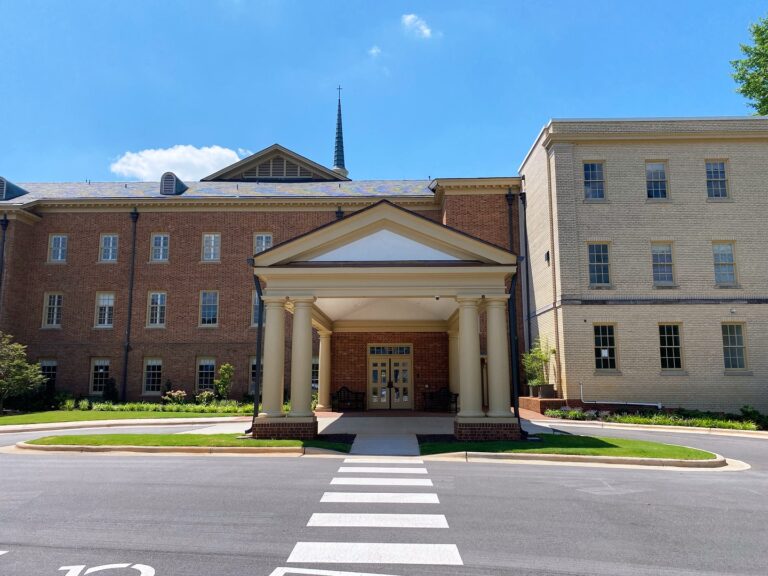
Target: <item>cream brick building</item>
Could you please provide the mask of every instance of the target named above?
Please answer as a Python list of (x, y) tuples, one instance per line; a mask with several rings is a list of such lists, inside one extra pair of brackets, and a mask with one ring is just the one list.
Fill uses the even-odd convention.
[(524, 181), (528, 237), (527, 325), (529, 338), (542, 337), (556, 350), (551, 372), (560, 397), (575, 401), (648, 403), (736, 412), (745, 403), (768, 411), (768, 235), (768, 118), (744, 118), (613, 120), (552, 120), (542, 131), (519, 169)]

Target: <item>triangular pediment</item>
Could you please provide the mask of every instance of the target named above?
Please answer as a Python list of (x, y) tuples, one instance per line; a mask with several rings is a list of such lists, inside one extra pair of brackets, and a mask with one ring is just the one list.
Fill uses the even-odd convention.
[(349, 179), (278, 144), (274, 144), (202, 179), (202, 181), (282, 181), (286, 182), (335, 181), (345, 181)]
[(457, 265), (468, 264), (515, 265), (517, 257), (508, 251), (383, 200), (372, 206), (354, 213), (342, 219), (318, 228), (304, 235), (278, 245), (255, 256), (255, 266), (330, 266), (341, 263), (362, 263), (387, 265), (415, 263)]

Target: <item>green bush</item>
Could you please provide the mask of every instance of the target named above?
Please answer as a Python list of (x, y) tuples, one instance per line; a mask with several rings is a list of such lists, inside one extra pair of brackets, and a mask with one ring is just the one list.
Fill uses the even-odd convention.
[(71, 411), (75, 410), (76, 404), (74, 398), (66, 398), (60, 408), (61, 410), (70, 411)]
[(77, 409), (82, 411), (86, 411), (90, 410), (91, 406), (91, 402), (87, 399), (83, 399), (77, 402)]
[(171, 390), (162, 396), (162, 400), (168, 404), (184, 404), (186, 401), (187, 393), (182, 390)]
[(229, 397), (234, 371), (234, 367), (228, 363), (223, 363), (219, 369), (219, 378), (214, 379), (214, 385), (216, 397), (221, 400), (225, 400)]
[[(145, 402), (118, 403), (106, 402), (93, 403), (90, 408), (95, 411), (107, 412), (111, 411), (116, 412), (177, 412), (200, 413), (252, 414), (254, 409), (253, 404), (242, 404), (232, 400), (225, 400), (223, 401), (215, 401), (208, 404), (164, 404)], [(75, 404), (73, 399), (73, 409)]]
[(195, 396), (195, 400), (197, 404), (202, 405), (208, 405), (213, 403), (216, 399), (216, 395), (212, 391), (206, 390), (201, 392)]
[(745, 430), (755, 430), (766, 427), (761, 420), (767, 418), (753, 408), (747, 407), (742, 408), (741, 415), (726, 414), (683, 409), (677, 409), (673, 411), (661, 412), (648, 409), (631, 412), (621, 412), (617, 413), (603, 412), (599, 413), (593, 410), (583, 411), (579, 409), (570, 409), (566, 407), (557, 410), (551, 409), (545, 411), (545, 415), (549, 417), (571, 420), (600, 420), (608, 422), (644, 425), (660, 425)]

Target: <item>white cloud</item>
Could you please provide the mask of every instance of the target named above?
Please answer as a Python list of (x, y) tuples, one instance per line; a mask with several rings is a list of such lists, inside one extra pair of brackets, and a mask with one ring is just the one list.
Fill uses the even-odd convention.
[(377, 45), (373, 45), (368, 51), (368, 54), (373, 58), (377, 57), (381, 54), (382, 50)]
[(404, 14), (401, 18), (401, 22), (404, 28), (422, 38), (428, 39), (432, 37), (432, 30), (428, 25), (425, 20), (415, 14)]
[(174, 172), (180, 179), (198, 180), (240, 160), (238, 153), (233, 150), (219, 146), (197, 147), (190, 145), (176, 145), (169, 148), (159, 149), (148, 149), (135, 152), (126, 152), (110, 165), (110, 170), (115, 174), (144, 181), (150, 181), (159, 180), (162, 174), (167, 171)]

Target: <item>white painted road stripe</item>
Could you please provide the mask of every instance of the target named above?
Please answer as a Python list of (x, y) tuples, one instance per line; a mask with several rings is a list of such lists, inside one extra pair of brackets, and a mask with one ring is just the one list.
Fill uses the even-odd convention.
[(358, 473), (381, 474), (427, 474), (427, 468), (412, 468), (390, 467), (373, 467), (367, 466), (347, 467), (343, 466), (339, 468), (338, 473)]
[(343, 463), (364, 464), (424, 464), (423, 460), (410, 457), (352, 457), (344, 459)]
[(279, 567), (269, 575), (272, 576), (286, 576), (303, 575), (326, 576), (393, 576), (395, 575), (381, 574), (376, 574), (356, 572), (352, 572), (329, 570), (308, 569), (302, 568), (293, 568)]
[(321, 499), (321, 503), (376, 503), (399, 504), (439, 504), (439, 500), (437, 494), (433, 493), (380, 493), (355, 492), (325, 492)]
[(342, 513), (314, 513), (306, 526), (311, 527), (363, 527), (386, 528), (448, 528), (448, 524), (444, 515), (438, 514), (397, 514), (393, 513), (379, 514), (362, 513), (358, 514)]
[(8, 551), (0, 551), (0, 555), (3, 555), (8, 553)]
[(329, 542), (298, 542), (288, 559), (288, 563), (379, 564), (446, 565), (464, 565), (456, 545), (451, 544), (374, 543)]
[(333, 478), (330, 485), (354, 485), (377, 486), (424, 486), (433, 487), (431, 479), (416, 479), (394, 478), (370, 478), (347, 477), (343, 478)]

